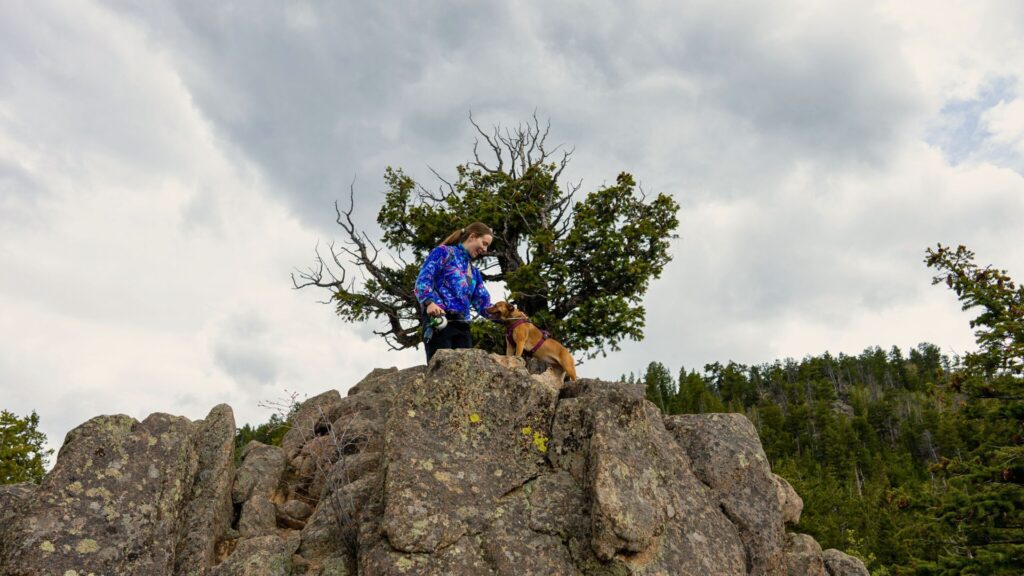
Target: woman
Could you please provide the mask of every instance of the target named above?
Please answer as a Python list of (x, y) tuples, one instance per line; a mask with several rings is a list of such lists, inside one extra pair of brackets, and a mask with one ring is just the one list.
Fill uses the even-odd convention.
[[(419, 273), (414, 290), (423, 314), (425, 346), (428, 364), (437, 349), (472, 348), (472, 341), (470, 331), (470, 308), (475, 309), (481, 316), (490, 317), (485, 309), (491, 306), (490, 297), (479, 271), (471, 261), (484, 255), (493, 239), (493, 233), (488, 226), (480, 222), (475, 222), (451, 233), (441, 244), (430, 252)], [(447, 318), (447, 325), (439, 329), (431, 326), (431, 318)]]

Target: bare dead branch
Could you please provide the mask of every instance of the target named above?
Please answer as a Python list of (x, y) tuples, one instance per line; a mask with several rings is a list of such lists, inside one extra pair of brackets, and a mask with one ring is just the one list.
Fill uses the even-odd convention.
[(568, 164), (571, 157), (575, 150), (574, 147), (566, 151), (563, 151), (563, 155), (558, 167), (554, 173), (554, 179), (557, 181)]
[[(319, 241), (315, 248), (317, 269), (310, 268), (305, 272), (298, 271), (299, 277), (304, 281), (300, 283), (296, 278), (295, 273), (291, 274), (294, 289), (300, 289), (309, 286), (315, 286), (332, 290), (332, 294), (335, 293), (344, 286), (345, 276), (345, 270), (341, 266), (341, 279), (336, 276), (330, 267), (325, 266), (324, 261), (319, 251)], [(324, 304), (331, 304), (330, 300), (317, 302)], [(330, 277), (330, 281), (325, 280), (325, 274)], [(332, 255), (334, 255), (333, 248), (332, 249)]]
[(498, 167), (491, 169), (482, 162), (478, 153), (478, 140), (474, 139), (473, 153), (475, 160), (472, 164), (490, 173), (501, 173), (504, 169), (504, 165), (500, 148), (496, 142), (489, 135), (485, 133), (472, 117), (472, 112), (470, 111), (469, 116), (469, 120), (480, 135), (487, 143), (494, 153), (498, 162)]
[[(428, 165), (428, 169), (432, 172), (437, 179), (440, 180), (444, 187), (439, 186), (439, 192), (440, 196), (434, 197), (431, 193), (430, 198), (436, 202), (445, 202), (457, 196), (457, 193), (454, 184), (445, 179), (442, 175), (433, 168)], [(425, 191), (424, 187), (417, 185), (417, 187)]]

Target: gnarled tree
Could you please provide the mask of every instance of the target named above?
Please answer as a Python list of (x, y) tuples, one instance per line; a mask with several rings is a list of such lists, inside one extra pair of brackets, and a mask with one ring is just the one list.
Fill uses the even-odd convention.
[[(614, 184), (603, 186), (577, 200), (582, 184), (561, 182), (573, 151), (547, 145), (550, 124), (542, 127), (536, 117), (514, 129), (484, 131), (470, 118), (479, 135), (474, 143), (472, 160), (457, 167), (455, 179), (446, 179), (433, 170), (438, 183), (429, 189), (399, 169), (387, 168), (384, 178), (388, 189), (377, 219), (384, 236), (376, 244), (352, 222), (353, 196), (346, 211), (335, 205), (338, 223), (347, 235), (343, 245), (331, 245), (326, 259), (318, 248), (314, 266), (292, 278), (296, 288), (315, 286), (329, 290), (339, 316), (355, 322), (384, 317), (387, 328), (377, 331), (396, 350), (419, 345), (419, 308), (413, 292), (415, 278), (425, 255), (453, 230), (475, 220), (487, 223), (496, 233), (488, 255), (479, 265), (485, 281), (505, 284), (511, 300), (529, 315), (534, 323), (553, 332), (570, 350), (591, 357), (617, 349), (623, 338), (642, 339), (645, 315), (641, 300), (651, 280), (658, 277), (669, 260), (669, 243), (678, 225), (676, 201), (663, 193), (649, 199), (628, 172), (619, 173)], [(490, 323), (474, 323), (474, 339), (488, 349), (503, 350), (501, 328)], [(363, 271), (362, 284), (354, 282), (346, 266)]]

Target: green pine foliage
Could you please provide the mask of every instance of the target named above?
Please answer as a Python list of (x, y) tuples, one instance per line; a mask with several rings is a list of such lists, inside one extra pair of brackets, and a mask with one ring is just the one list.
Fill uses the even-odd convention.
[(644, 376), (645, 392), (646, 398), (660, 408), (663, 412), (667, 412), (667, 403), (669, 399), (676, 395), (676, 386), (669, 371), (665, 366), (658, 362), (650, 363)]
[(279, 446), (284, 436), (290, 427), (285, 417), (278, 413), (273, 413), (267, 422), (254, 426), (247, 423), (236, 431), (234, 447), (236, 464), (240, 463), (242, 450), (250, 441), (255, 440), (268, 445)]
[(981, 310), (972, 322), (979, 350), (965, 356), (962, 370), (956, 374), (951, 387), (964, 395), (963, 406), (955, 422), (964, 439), (961, 449), (940, 460), (934, 468), (944, 479), (944, 488), (931, 510), (939, 524), (939, 554), (936, 560), (924, 556), (918, 567), (921, 574), (1024, 574), (1024, 286), (1017, 286), (1005, 271), (975, 265), (973, 252), (962, 246), (954, 249), (940, 245), (927, 251), (926, 263), (940, 273), (932, 282), (945, 284), (957, 294), (965, 310)]
[(45, 448), (46, 435), (38, 430), (39, 418), (35, 411), (23, 418), (3, 409), (0, 413), (0, 484), (10, 484), (24, 482), (40, 482), (45, 474), (45, 466), (53, 450)]

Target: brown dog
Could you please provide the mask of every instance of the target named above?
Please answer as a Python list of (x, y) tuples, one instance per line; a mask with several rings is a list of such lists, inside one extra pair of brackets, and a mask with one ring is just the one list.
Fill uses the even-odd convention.
[(552, 366), (560, 366), (570, 380), (576, 380), (575, 362), (568, 350), (558, 342), (550, 337), (530, 322), (528, 316), (522, 311), (505, 301), (501, 301), (486, 309), (487, 313), (507, 326), (506, 343), (506, 355), (514, 355), (522, 358), (524, 350)]

